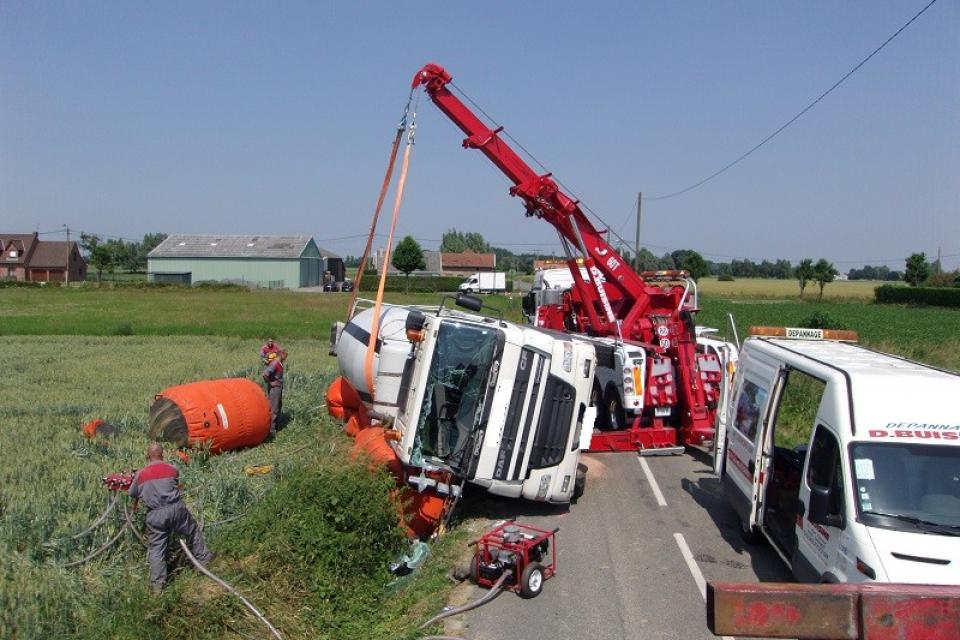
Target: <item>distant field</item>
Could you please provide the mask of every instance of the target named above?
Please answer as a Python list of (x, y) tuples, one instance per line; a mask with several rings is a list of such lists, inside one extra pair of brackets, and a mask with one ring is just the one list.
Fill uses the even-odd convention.
[[(716, 297), (760, 299), (769, 298), (790, 298), (799, 299), (799, 283), (795, 280), (757, 279), (758, 278), (738, 279), (732, 282), (721, 282), (714, 278), (704, 278), (699, 281), (700, 292), (706, 296)], [(882, 284), (891, 284), (875, 281), (835, 281), (824, 287), (824, 300), (874, 300), (874, 289)], [(815, 283), (809, 283), (804, 292), (804, 300), (816, 300), (819, 290)]]
[[(218, 291), (187, 289), (10, 289), (0, 290), (0, 335), (115, 335), (124, 332), (128, 324), (133, 335), (209, 335), (259, 339), (271, 335), (283, 340), (310, 338), (327, 342), (331, 322), (344, 318), (350, 294), (277, 291)], [(789, 289), (789, 282), (748, 280), (731, 283), (704, 282), (699, 322), (730, 334), (727, 313), (734, 313), (742, 339), (748, 325), (797, 325), (816, 311), (826, 312), (833, 320), (859, 332), (864, 343), (937, 365), (960, 369), (960, 310), (877, 305), (846, 295), (820, 303), (775, 294)], [(502, 309), (507, 320), (521, 320), (519, 296), (483, 296), (486, 305)], [(436, 305), (442, 296), (435, 294), (388, 294), (387, 302)], [(752, 296), (726, 296), (710, 289), (714, 286), (729, 284), (754, 287)], [(863, 290), (864, 284), (847, 282), (829, 284), (839, 288), (849, 286)], [(765, 298), (759, 294), (766, 286), (769, 295)]]
[[(269, 335), (281, 338), (307, 338), (328, 339), (330, 323), (344, 318), (350, 294), (336, 293), (301, 293), (286, 291), (224, 291), (174, 288), (168, 289), (20, 288), (0, 290), (0, 335), (116, 335), (130, 332), (134, 335), (218, 335), (260, 339)], [(387, 299), (418, 304), (435, 304), (441, 297), (435, 294), (388, 294)], [(484, 298), (494, 304), (507, 304), (503, 296), (491, 296)]]

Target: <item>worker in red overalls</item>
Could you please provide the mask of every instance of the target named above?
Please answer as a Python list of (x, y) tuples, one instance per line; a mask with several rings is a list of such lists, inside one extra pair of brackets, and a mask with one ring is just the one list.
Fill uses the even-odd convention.
[(268, 398), (271, 410), (271, 422), (269, 435), (273, 436), (276, 434), (278, 423), (282, 408), (283, 377), (287, 352), (280, 349), (275, 358), (271, 358), (263, 372), (262, 377), (268, 388)]
[(280, 344), (279, 346), (272, 337), (268, 337), (266, 341), (260, 350), (260, 357), (264, 365), (267, 365), (270, 354), (278, 354), (281, 350)]

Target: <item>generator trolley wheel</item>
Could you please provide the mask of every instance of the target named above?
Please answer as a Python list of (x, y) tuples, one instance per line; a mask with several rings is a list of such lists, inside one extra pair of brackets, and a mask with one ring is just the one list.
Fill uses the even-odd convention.
[(541, 593), (545, 578), (543, 566), (539, 563), (534, 562), (527, 565), (522, 572), (520, 579), (520, 589), (519, 594), (522, 598), (529, 599), (536, 597)]

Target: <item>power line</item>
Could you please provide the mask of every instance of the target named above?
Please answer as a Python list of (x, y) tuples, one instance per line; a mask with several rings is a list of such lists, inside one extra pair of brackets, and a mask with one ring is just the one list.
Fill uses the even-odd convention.
[(829, 88), (776, 130), (750, 149), (718, 170), (699, 181), (683, 189), (663, 195), (647, 198), (653, 201), (666, 199), (682, 195), (699, 187), (724, 173), (758, 150), (804, 115), (863, 66), (933, 5), (938, 0), (932, 0), (880, 45)]

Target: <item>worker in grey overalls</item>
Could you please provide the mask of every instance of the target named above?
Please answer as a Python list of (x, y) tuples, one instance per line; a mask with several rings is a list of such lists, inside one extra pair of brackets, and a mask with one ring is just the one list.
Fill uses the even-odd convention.
[(163, 461), (163, 447), (158, 443), (151, 443), (147, 451), (148, 464), (135, 474), (129, 490), (134, 513), (141, 499), (149, 509), (146, 518), (151, 588), (156, 592), (161, 590), (167, 578), (166, 552), (170, 533), (176, 533), (184, 537), (193, 555), (202, 565), (206, 565), (212, 558), (214, 554), (208, 550), (200, 528), (182, 500), (179, 488), (179, 472), (177, 468)]
[(271, 360), (264, 370), (262, 377), (268, 388), (268, 396), (271, 412), (270, 437), (276, 434), (279, 419), (282, 409), (283, 378), (287, 351), (281, 350), (275, 359)]

